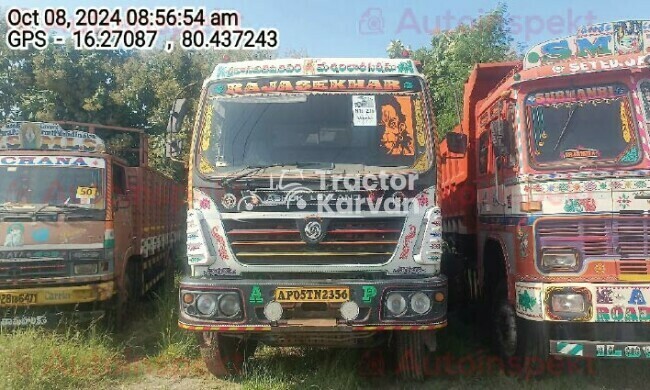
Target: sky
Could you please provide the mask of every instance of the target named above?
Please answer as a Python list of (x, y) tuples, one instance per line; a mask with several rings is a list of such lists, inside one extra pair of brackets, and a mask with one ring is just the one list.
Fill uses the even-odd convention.
[[(138, 2), (138, 6), (154, 7), (159, 6), (204, 6), (208, 10), (237, 10), (241, 15), (243, 27), (274, 27), (280, 31), (280, 57), (293, 51), (314, 57), (385, 57), (387, 44), (394, 39), (399, 39), (413, 49), (429, 45), (432, 33), (456, 27), (459, 22), (467, 22), (481, 14), (495, 8), (499, 1), (493, 0), (285, 0), (249, 0), (193, 1), (146, 0)], [(650, 19), (650, 0), (578, 0), (568, 1), (546, 0), (506, 1), (510, 15), (513, 19), (512, 27), (516, 43), (525, 50), (535, 44), (553, 38), (575, 34), (577, 28), (591, 21), (595, 23), (627, 19)], [(20, 7), (64, 7), (71, 9), (81, 6), (127, 7), (132, 5), (134, 1), (120, 0), (87, 1), (71, 0), (20, 0)], [(16, 2), (0, 0), (0, 9), (15, 6)]]

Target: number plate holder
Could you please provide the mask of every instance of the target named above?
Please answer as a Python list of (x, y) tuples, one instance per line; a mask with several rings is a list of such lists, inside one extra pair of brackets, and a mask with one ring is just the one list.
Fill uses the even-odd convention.
[(350, 291), (349, 287), (277, 287), (275, 290), (275, 300), (280, 303), (294, 303), (313, 302), (336, 303), (342, 303), (350, 300)]

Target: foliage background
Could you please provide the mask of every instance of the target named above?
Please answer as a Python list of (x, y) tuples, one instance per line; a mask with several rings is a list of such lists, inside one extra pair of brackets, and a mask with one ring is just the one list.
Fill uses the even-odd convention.
[[(174, 99), (180, 97), (189, 97), (191, 108), (184, 125), (183, 134), (189, 135), (202, 82), (217, 64), (225, 59), (236, 60), (270, 58), (270, 53), (243, 51), (232, 52), (176, 51), (169, 53), (162, 51), (77, 51), (69, 44), (64, 46), (50, 45), (44, 50), (13, 51), (8, 49), (4, 38), (7, 30), (6, 21), (0, 20), (0, 88), (0, 123), (10, 120), (31, 120), (40, 121), (63, 120), (142, 128), (150, 135), (150, 165), (171, 177), (182, 180), (185, 175), (183, 164), (169, 161), (165, 156), (165, 131), (169, 110)], [(412, 50), (398, 40), (391, 41), (387, 49), (388, 57), (400, 57), (407, 53), (421, 62), (430, 86), (438, 123), (438, 129), (441, 135), (452, 129), (459, 121), (462, 105), (463, 85), (475, 63), (509, 60), (516, 58), (518, 54), (514, 48), (506, 5), (499, 5), (497, 8), (479, 17), (471, 24), (433, 35), (429, 46)], [(118, 137), (107, 141), (110, 148), (117, 149), (128, 147), (132, 140)], [(307, 56), (303, 51), (290, 51), (284, 54), (290, 57)], [(189, 145), (185, 142), (185, 160)]]

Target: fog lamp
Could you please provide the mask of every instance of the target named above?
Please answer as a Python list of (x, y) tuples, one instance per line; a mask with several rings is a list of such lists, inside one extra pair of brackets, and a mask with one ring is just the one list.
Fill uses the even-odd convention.
[(353, 301), (349, 301), (343, 303), (340, 308), (340, 312), (343, 319), (350, 321), (355, 320), (359, 316), (360, 310), (359, 306)]
[(277, 322), (282, 318), (283, 310), (282, 305), (275, 301), (270, 301), (265, 307), (263, 312), (265, 316), (269, 321), (273, 322)]

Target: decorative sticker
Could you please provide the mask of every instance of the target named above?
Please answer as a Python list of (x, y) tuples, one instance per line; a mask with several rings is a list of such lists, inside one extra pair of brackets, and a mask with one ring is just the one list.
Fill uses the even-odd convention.
[(97, 195), (97, 188), (92, 187), (88, 187), (78, 186), (76, 192), (76, 198), (81, 199), (94, 199)]
[(249, 302), (251, 303), (262, 304), (263, 302), (263, 296), (260, 287), (256, 285), (257, 286), (253, 286), (249, 297)]
[(410, 245), (411, 241), (415, 238), (416, 234), (416, 227), (413, 225), (409, 225), (409, 233), (405, 236), (403, 245), (402, 250), (399, 256), (400, 259), (406, 259), (408, 255), (410, 252)]
[(13, 149), (54, 150), (68, 150), (90, 152), (103, 152), (105, 148), (104, 142), (94, 134), (82, 131), (74, 130), (65, 130), (57, 124), (49, 123), (15, 122), (10, 122), (0, 129), (0, 150)]
[(650, 297), (650, 286), (641, 286), (601, 286), (596, 288), (596, 322), (650, 322), (650, 308), (646, 297)]
[(352, 95), (353, 125), (356, 126), (377, 126), (377, 113), (375, 99), (374, 95)]
[[(556, 39), (541, 43), (529, 50), (524, 57), (524, 69), (528, 69), (568, 61), (577, 60), (581, 62), (568, 62), (568, 66), (558, 65), (553, 67), (553, 72), (560, 74), (603, 69), (613, 69), (634, 66), (643, 60), (643, 52), (647, 52), (650, 46), (648, 40), (643, 38), (650, 28), (650, 21), (638, 20), (625, 20), (584, 26), (579, 28), (576, 35), (564, 38)], [(631, 55), (640, 54), (626, 61), (589, 60), (613, 54), (626, 55)]]
[(393, 101), (385, 105), (381, 106), (381, 124), (385, 129), (381, 141), (382, 145), (387, 149), (387, 153), (393, 155), (404, 155), (411, 156), (415, 154), (415, 150), (413, 129), (412, 106), (411, 98), (408, 96), (395, 96)]
[(423, 147), (425, 146), (426, 139), (425, 124), (424, 113), (423, 115), (422, 99), (416, 98), (414, 102), (415, 107), (415, 111), (416, 131), (417, 131), (416, 135), (418, 146)]
[(543, 319), (542, 308), (542, 300), (541, 296), (542, 290), (541, 285), (537, 284), (522, 284), (518, 283), (516, 286), (516, 310), (518, 315), (525, 318), (539, 320)]
[(85, 157), (55, 156), (0, 156), (0, 166), (51, 166), (80, 167), (101, 168), (105, 168), (105, 160), (99, 158)]
[(365, 303), (371, 303), (373, 299), (377, 294), (377, 290), (375, 286), (368, 285), (364, 285), (363, 287), (362, 285), (363, 290), (363, 294), (362, 301)]
[(429, 161), (428, 154), (424, 151), (417, 159), (412, 168), (418, 171), (423, 171), (427, 168), (429, 167)]
[(3, 246), (6, 247), (18, 247), (23, 246), (24, 242), (23, 233), (24, 235), (24, 226), (20, 223), (15, 223), (8, 226)]
[(643, 81), (640, 85), (640, 93), (645, 111), (645, 117), (646, 121), (650, 122), (650, 81)]

